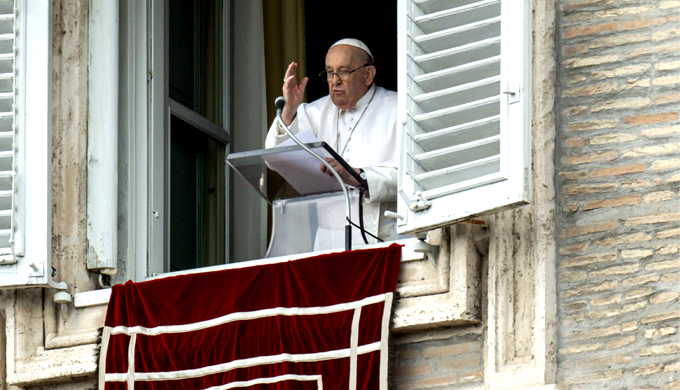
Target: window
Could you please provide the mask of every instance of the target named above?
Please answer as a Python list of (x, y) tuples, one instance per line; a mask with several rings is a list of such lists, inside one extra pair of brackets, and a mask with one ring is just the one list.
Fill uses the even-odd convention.
[(424, 0), (399, 0), (399, 35), (398, 84), (400, 121), (403, 125), (398, 204), (400, 214), (405, 217), (399, 223), (399, 233), (413, 233), (451, 224), (480, 214), (498, 211), (529, 202), (530, 187), (530, 4), (497, 0), (462, 0), (456, 1)]
[(66, 284), (52, 282), (51, 252), (51, 207), (50, 203), (51, 145), (51, 2), (22, 0), (0, 2), (0, 287), (6, 287), (26, 285), (55, 287), (65, 289)]

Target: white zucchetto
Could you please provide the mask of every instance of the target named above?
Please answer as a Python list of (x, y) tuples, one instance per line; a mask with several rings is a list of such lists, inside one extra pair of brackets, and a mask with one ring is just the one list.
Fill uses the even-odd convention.
[(374, 59), (372, 54), (369, 48), (361, 41), (357, 39), (351, 38), (346, 38), (338, 41), (333, 44), (329, 49), (329, 52), (332, 47), (333, 47), (337, 45), (348, 45), (356, 47), (363, 50), (371, 57), (371, 61), (374, 62)]

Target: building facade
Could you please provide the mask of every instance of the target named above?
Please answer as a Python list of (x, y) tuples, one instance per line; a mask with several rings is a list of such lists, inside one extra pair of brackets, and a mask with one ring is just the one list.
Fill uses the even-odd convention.
[[(429, 252), (416, 251), (414, 241), (407, 241), (393, 315), (390, 380), (395, 389), (680, 389), (680, 260), (677, 253), (680, 234), (680, 93), (680, 1), (560, 0), (532, 2), (530, 15), (531, 81), (523, 90), (531, 92), (530, 203), (513, 209), (478, 215), (428, 231)], [(49, 11), (51, 18), (51, 151), (50, 248), (54, 279), (67, 287), (11, 286), (0, 291), (0, 389), (91, 389), (97, 386), (100, 333), (106, 310), (108, 284), (140, 279), (167, 271), (162, 261), (147, 264), (147, 258), (165, 250), (163, 226), (156, 228), (155, 200), (171, 196), (156, 194), (154, 184), (138, 186), (164, 174), (144, 157), (158, 139), (146, 131), (154, 120), (154, 109), (176, 111), (176, 106), (160, 104), (146, 111), (160, 73), (139, 59), (149, 53), (164, 54), (156, 45), (152, 51), (135, 42), (153, 42), (154, 25), (144, 23), (164, 13), (163, 2), (120, 1), (117, 39), (97, 38), (107, 7), (90, 0), (54, 0)], [(266, 122), (263, 103), (253, 107), (244, 89), (260, 89), (264, 67), (251, 66), (263, 59), (250, 48), (260, 35), (254, 26), (262, 7), (233, 0), (225, 12), (234, 25), (226, 34), (235, 47), (226, 55), (236, 77), (224, 77), (222, 86), (240, 99), (212, 104), (226, 108), (222, 115), (222, 128), (232, 127), (229, 141), (235, 151), (261, 148)], [(243, 258), (262, 258), (265, 206), (256, 203), (245, 216), (234, 216), (252, 236), (226, 243), (225, 253), (248, 252)], [(108, 195), (97, 192), (112, 182), (99, 163), (112, 165), (116, 173), (114, 222), (108, 233), (114, 244), (97, 241), (111, 219), (99, 201)], [(105, 146), (110, 122), (117, 125), (115, 163), (104, 160), (94, 144)], [(114, 99), (118, 108), (111, 121), (93, 101)], [(118, 76), (115, 98), (97, 95), (107, 88), (109, 71)], [(252, 138), (236, 129), (260, 124), (264, 132)], [(32, 0), (14, 0), (18, 16)], [(114, 70), (91, 59), (113, 57)]]

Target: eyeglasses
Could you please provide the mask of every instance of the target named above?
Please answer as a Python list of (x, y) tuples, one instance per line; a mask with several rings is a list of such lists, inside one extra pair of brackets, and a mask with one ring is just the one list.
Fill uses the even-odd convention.
[(319, 74), (319, 76), (324, 82), (328, 82), (332, 81), (334, 76), (336, 75), (343, 81), (348, 81), (350, 78), (352, 73), (366, 66), (370, 66), (370, 64), (365, 64), (351, 71), (341, 70), (337, 72), (332, 72), (324, 71)]

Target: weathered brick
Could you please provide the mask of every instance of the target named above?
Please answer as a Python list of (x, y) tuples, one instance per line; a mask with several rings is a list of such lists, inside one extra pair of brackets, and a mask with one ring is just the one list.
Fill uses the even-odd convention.
[(680, 181), (680, 174), (676, 174), (667, 179), (667, 182), (676, 182)]
[(568, 29), (567, 28), (562, 36), (566, 39), (575, 38), (575, 37), (591, 35), (596, 33), (605, 32), (617, 31), (619, 28), (619, 22), (611, 22), (607, 23), (589, 26)]
[(632, 304), (625, 305), (618, 307), (610, 309), (595, 311), (588, 313), (588, 318), (593, 319), (599, 319), (612, 317), (640, 310), (646, 307), (647, 302), (643, 301)]
[(661, 18), (642, 19), (638, 19), (633, 21), (625, 22), (621, 23), (621, 31), (625, 31), (629, 30), (646, 28), (657, 25), (664, 24), (667, 22), (667, 18), (659, 17)]
[(565, 91), (563, 95), (566, 97), (587, 96), (614, 92), (618, 91), (617, 83), (603, 83), (599, 84), (581, 87), (569, 89)]
[(646, 257), (651, 256), (653, 255), (653, 251), (650, 249), (637, 249), (633, 250), (624, 250), (621, 252), (622, 258), (642, 258)]
[(671, 62), (666, 62), (658, 63), (655, 65), (655, 69), (662, 71), (669, 70), (680, 69), (680, 61), (669, 61)]
[(679, 250), (678, 244), (668, 244), (670, 245), (661, 246), (657, 248), (657, 254), (662, 256), (665, 255), (674, 254), (678, 252)]
[(668, 354), (675, 354), (680, 353), (680, 343), (672, 343), (670, 344), (661, 345), (647, 346), (642, 348), (641, 351), (640, 356), (665, 355)]
[(647, 34), (629, 34), (627, 35), (619, 35), (611, 37), (601, 38), (591, 40), (589, 46), (591, 49), (595, 49), (605, 47), (609, 47), (648, 41), (651, 37)]
[(596, 56), (580, 58), (576, 58), (568, 59), (564, 61), (564, 65), (568, 68), (577, 68), (589, 66), (599, 65), (607, 63), (618, 62), (620, 59), (619, 55), (604, 55), (602, 56)]
[(605, 291), (610, 291), (614, 289), (618, 286), (618, 281), (606, 281), (602, 283), (595, 285), (590, 285), (582, 286), (577, 288), (563, 291), (566, 298), (577, 296), (595, 294)]
[(570, 83), (575, 84), (587, 81), (587, 77), (584, 75), (572, 75), (574, 76), (570, 76), (569, 79)]
[(629, 345), (635, 342), (635, 335), (631, 335), (620, 339), (610, 341), (605, 344), (605, 348), (608, 350), (617, 349), (627, 345)]
[(589, 142), (591, 145), (595, 145), (611, 143), (629, 142), (636, 139), (637, 136), (630, 134), (607, 134), (609, 135), (598, 136), (590, 138)]
[(617, 252), (609, 252), (611, 253), (599, 254), (595, 254), (583, 256), (567, 259), (562, 261), (562, 268), (567, 268), (597, 263), (615, 261), (617, 258)]
[(664, 368), (664, 372), (680, 371), (680, 361), (674, 363), (665, 365)]
[(426, 375), (430, 373), (430, 369), (429, 365), (420, 365), (418, 366), (412, 366), (396, 367), (394, 370), (395, 375), (398, 377), (412, 377)]
[(668, 214), (650, 215), (638, 217), (631, 218), (626, 221), (625, 226), (635, 226), (640, 225), (660, 223), (671, 222), (680, 220), (680, 213), (670, 213)]
[(584, 170), (579, 171), (561, 172), (560, 171), (560, 176), (561, 176), (568, 180), (573, 180), (586, 178), (588, 176), (588, 172)]
[(617, 221), (606, 221), (608, 222), (603, 222), (577, 226), (568, 228), (563, 232), (563, 238), (564, 238), (582, 235), (598, 232), (613, 230), (617, 227)]
[(469, 383), (481, 381), (483, 378), (483, 372), (479, 371), (475, 371), (477, 372), (470, 372), (462, 374), (459, 375), (459, 383)]
[(633, 195), (626, 196), (609, 199), (605, 199), (594, 201), (589, 202), (584, 205), (583, 210), (590, 210), (599, 208), (612, 207), (616, 207), (628, 205), (633, 205), (641, 203), (641, 194), (635, 194)]
[(563, 206), (563, 210), (566, 212), (570, 212), (577, 211), (578, 209), (578, 203), (576, 202), (569, 202)]
[(622, 331), (625, 332), (630, 332), (638, 329), (638, 326), (637, 321), (631, 321), (622, 324)]
[(680, 133), (680, 126), (671, 126), (669, 127), (659, 128), (647, 129), (642, 131), (641, 134), (644, 136), (652, 137), (659, 136), (663, 136), (668, 135), (674, 133)]
[(659, 304), (664, 303), (671, 302), (678, 299), (678, 293), (676, 292), (670, 291), (672, 292), (666, 292), (657, 294), (650, 297), (650, 303), (653, 304)]
[(566, 192), (571, 195), (576, 195), (584, 193), (597, 193), (615, 191), (618, 189), (618, 184), (614, 183), (604, 183), (602, 184), (574, 185), (567, 185), (563, 187)]
[(657, 270), (661, 270), (680, 267), (680, 259), (676, 260), (663, 261), (647, 264), (645, 267), (646, 270), (651, 270), (649, 271)]
[(671, 103), (679, 102), (680, 100), (680, 93), (668, 93), (670, 94), (661, 95), (653, 97), (652, 100), (653, 104), (657, 105), (661, 105)]
[(648, 287), (644, 288), (630, 291), (626, 293), (626, 298), (627, 300), (631, 300), (648, 296), (652, 294), (652, 289)]
[(587, 106), (579, 106), (575, 107), (571, 107), (565, 110), (565, 114), (570, 115), (577, 115), (584, 112), (588, 110), (590, 108)]
[(560, 254), (572, 254), (582, 252), (588, 249), (589, 245), (589, 242), (584, 242), (582, 243), (577, 243), (569, 245), (563, 248), (560, 248)]
[(680, 30), (678, 29), (670, 29), (668, 30), (658, 31), (652, 34), (652, 40), (654, 41), (658, 41), (675, 38), (676, 37), (680, 34)]
[(596, 177), (611, 176), (642, 172), (647, 168), (647, 163), (640, 163), (638, 164), (633, 164), (622, 166), (615, 167), (611, 168), (603, 168), (593, 169), (590, 174), (590, 177)]
[(455, 360), (438, 363), (437, 366), (438, 370), (444, 370), (448, 371), (457, 370), (465, 368), (474, 367), (481, 365), (481, 355), (476, 355), (474, 356), (465, 356)]
[(645, 337), (647, 338), (654, 339), (665, 336), (675, 334), (676, 332), (675, 328), (671, 327), (666, 327), (662, 328), (656, 329), (651, 329), (645, 330)]
[(457, 382), (457, 374), (448, 374), (444, 375), (440, 375), (435, 377), (419, 379), (412, 381), (397, 383), (397, 390), (417, 390), (425, 388), (436, 387), (454, 384)]
[(679, 114), (676, 110), (675, 112), (670, 112), (655, 114), (648, 114), (633, 116), (628, 116), (623, 119), (624, 122), (630, 124), (647, 124), (663, 122), (678, 120), (680, 118)]
[(641, 323), (644, 325), (652, 323), (665, 321), (670, 320), (674, 320), (680, 318), (680, 311), (672, 311), (668, 312), (660, 313), (644, 317), (641, 319)]
[(561, 280), (567, 282), (581, 281), (586, 279), (588, 274), (584, 271), (574, 271), (572, 272), (565, 272), (561, 273)]
[(479, 350), (479, 343), (470, 342), (470, 343), (455, 344), (451, 345), (432, 347), (426, 348), (423, 352), (423, 357), (426, 358), (433, 357), (454, 355)]
[(653, 85), (660, 86), (667, 85), (676, 84), (680, 83), (680, 76), (674, 76), (676, 75), (672, 76), (660, 77), (654, 79), (652, 83)]
[(402, 360), (413, 360), (418, 358), (419, 356), (419, 351), (415, 349), (411, 349), (407, 350), (403, 350), (399, 352), (399, 359)]
[(595, 278), (604, 276), (608, 276), (622, 274), (632, 273), (637, 271), (639, 266), (638, 264), (631, 264), (627, 265), (611, 267), (600, 270), (590, 272), (588, 275), (589, 278)]
[(674, 197), (674, 193), (671, 191), (659, 191), (661, 192), (657, 192), (651, 193), (649, 194), (644, 197), (644, 202), (647, 203), (653, 203), (665, 201), (672, 199)]
[(582, 322), (585, 318), (585, 314), (583, 313), (577, 313), (577, 314), (565, 317), (564, 323), (565, 325), (569, 325), (576, 322)]
[(625, 56), (628, 58), (638, 57), (639, 56), (651, 54), (663, 52), (671, 53), (680, 50), (679, 46), (671, 43), (667, 45), (663, 45), (650, 47), (644, 47), (630, 50), (625, 53)]
[(664, 384), (663, 390), (680, 390), (680, 380), (676, 380), (678, 381), (675, 381)]
[(565, 384), (580, 384), (598, 382), (607, 381), (620, 378), (623, 374), (622, 370), (617, 370), (615, 371), (607, 371), (599, 373), (590, 374), (573, 377), (565, 378)]
[(587, 145), (588, 141), (588, 139), (583, 137), (577, 137), (573, 138), (570, 138), (565, 141), (565, 146), (568, 147), (582, 147)]
[(567, 14), (580, 10), (590, 8), (590, 7), (601, 6), (611, 4), (615, 1), (613, 0), (585, 0), (585, 1), (569, 3), (563, 4), (561, 7), (563, 11)]
[(650, 185), (649, 181), (644, 180), (634, 179), (635, 180), (626, 181), (622, 181), (621, 184), (621, 188), (626, 189), (637, 188), (642, 187), (646, 187), (650, 186)]
[(588, 367), (609, 366), (612, 364), (619, 364), (628, 363), (632, 362), (632, 358), (622, 353), (612, 354), (590, 358), (580, 359), (576, 361), (575, 366), (580, 367)]
[(590, 352), (602, 349), (603, 345), (600, 343), (593, 344), (584, 344), (566, 347), (559, 350), (560, 354), (567, 355), (582, 353), (586, 352)]
[[(610, 70), (598, 71), (593, 71), (591, 74), (591, 78), (594, 80), (598, 80), (606, 78), (610, 78), (615, 77), (646, 72), (651, 68), (651, 64), (642, 64), (638, 65), (631, 65), (618, 68)], [(635, 36), (639, 36), (636, 33)]]
[(611, 246), (631, 243), (638, 242), (642, 242), (651, 240), (651, 236), (644, 233), (635, 233), (628, 235), (619, 235), (602, 239), (595, 242), (596, 245), (601, 246)]
[(600, 129), (613, 128), (617, 126), (619, 120), (606, 120), (597, 120), (581, 122), (575, 122), (568, 125), (567, 131), (575, 131), (596, 130)]
[(662, 9), (666, 9), (680, 7), (680, 1), (676, 0), (670, 0), (668, 1), (663, 1), (659, 3), (659, 8)]
[(644, 88), (649, 87), (651, 83), (650, 79), (631, 79), (627, 81), (627, 84), (622, 85), (621, 90), (624, 91), (629, 90), (635, 88)]
[(661, 277), (661, 281), (665, 283), (676, 283), (680, 282), (680, 272), (672, 272), (674, 273), (669, 273), (665, 274)]
[(588, 305), (588, 303), (584, 301), (580, 301), (576, 302), (570, 303), (565, 306), (564, 305), (564, 310), (567, 312), (579, 311)]
[(609, 161), (613, 160), (617, 158), (617, 151), (607, 151), (605, 152), (601, 152), (583, 155), (579, 155), (565, 156), (563, 159), (563, 163), (567, 165), (573, 165), (584, 164), (603, 161)]
[(604, 306), (612, 304), (617, 304), (621, 302), (621, 294), (617, 294), (610, 297), (602, 298), (595, 299), (591, 300), (591, 305), (594, 306)]
[(660, 232), (657, 233), (657, 238), (662, 239), (663, 239), (680, 235), (680, 228), (674, 228), (676, 229), (672, 229)]
[(652, 166), (652, 170), (661, 170), (679, 167), (680, 165), (680, 159), (671, 159), (669, 160), (658, 160), (653, 162)]
[(627, 150), (625, 150), (621, 153), (621, 157), (638, 157), (642, 156), (651, 155), (673, 154), (677, 153), (679, 149), (678, 144), (669, 143), (662, 145), (657, 145), (649, 146)]
[(660, 277), (658, 274), (649, 274), (641, 276), (627, 279), (622, 282), (622, 285), (627, 287), (630, 286), (636, 286), (658, 281)]
[(564, 47), (564, 51), (565, 57), (571, 57), (575, 55), (576, 54), (584, 54), (588, 52), (588, 45), (582, 44), (579, 44), (575, 45), (569, 45)]
[(639, 7), (621, 8), (595, 12), (595, 18), (608, 18), (617, 17), (625, 15), (635, 15), (647, 12), (655, 8), (654, 7), (648, 6), (643, 6)]
[(637, 376), (643, 376), (655, 374), (661, 372), (663, 368), (663, 364), (657, 364), (659, 365), (646, 366), (638, 368), (634, 370), (634, 375)]
[(646, 106), (650, 103), (650, 99), (646, 98), (637, 98), (626, 98), (608, 101), (602, 102), (597, 103), (592, 106), (591, 112), (599, 112), (599, 111), (616, 109), (631, 108)]

